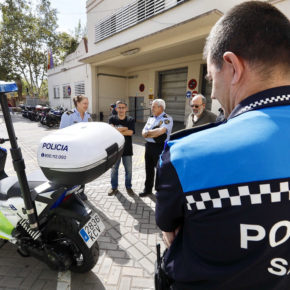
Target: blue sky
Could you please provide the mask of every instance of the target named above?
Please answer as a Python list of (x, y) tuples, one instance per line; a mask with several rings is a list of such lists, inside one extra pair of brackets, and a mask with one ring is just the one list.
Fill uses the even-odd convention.
[(64, 31), (68, 33), (72, 33), (74, 32), (74, 28), (77, 27), (79, 20), (81, 20), (81, 23), (83, 27), (86, 25), (86, 0), (50, 0), (51, 4), (51, 7), (57, 9), (58, 13), (57, 15), (58, 17), (59, 31)]
[[(80, 19), (83, 28), (86, 24), (86, 0), (50, 0), (51, 4), (51, 7), (57, 9), (58, 13), (57, 12), (58, 22), (59, 27), (58, 31), (63, 31), (73, 35), (74, 31), (74, 30), (77, 26)], [(38, 0), (30, 0), (32, 4), (33, 5), (34, 5), (40, 1)], [(4, 2), (4, 0), (0, 0), (0, 4)]]

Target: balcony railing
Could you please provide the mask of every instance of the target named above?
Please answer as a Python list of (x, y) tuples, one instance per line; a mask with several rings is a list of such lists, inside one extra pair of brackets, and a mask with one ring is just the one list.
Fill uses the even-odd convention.
[(189, 0), (137, 0), (124, 7), (119, 10), (114, 14), (102, 20), (95, 25), (95, 42), (98, 42), (139, 23), (152, 17), (173, 7), (179, 5)]

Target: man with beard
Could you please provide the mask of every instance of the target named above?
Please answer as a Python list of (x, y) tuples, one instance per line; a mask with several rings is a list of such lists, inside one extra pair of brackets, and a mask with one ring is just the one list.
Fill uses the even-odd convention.
[(190, 105), (192, 109), (192, 112), (188, 117), (186, 124), (186, 129), (206, 124), (215, 122), (217, 117), (215, 114), (205, 108), (206, 106), (206, 99), (203, 95), (199, 94), (193, 97), (190, 102)]

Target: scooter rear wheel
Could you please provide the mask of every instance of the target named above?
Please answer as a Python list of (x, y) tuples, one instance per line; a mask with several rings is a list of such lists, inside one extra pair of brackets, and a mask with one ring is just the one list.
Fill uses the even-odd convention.
[(87, 247), (79, 234), (79, 230), (78, 226), (74, 220), (69, 219), (58, 216), (49, 224), (45, 235), (48, 243), (58, 244), (62, 246), (67, 246), (72, 254), (72, 258), (73, 262), (70, 268), (71, 272), (84, 273), (90, 271), (96, 264), (98, 260), (99, 256), (99, 247), (97, 242), (90, 248)]

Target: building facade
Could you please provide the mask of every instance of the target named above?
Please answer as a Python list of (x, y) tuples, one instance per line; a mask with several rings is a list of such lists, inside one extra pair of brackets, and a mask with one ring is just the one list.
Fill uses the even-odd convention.
[[(204, 78), (206, 74), (206, 63), (202, 56), (205, 40), (212, 27), (225, 12), (235, 5), (244, 1), (238, 0), (227, 0), (223, 1), (211, 0), (88, 0), (86, 4), (87, 14), (88, 52), (72, 56), (71, 66), (67, 60), (62, 66), (49, 71), (49, 90), (50, 100), (54, 99), (54, 103), (61, 102), (68, 108), (71, 103), (71, 97), (75, 95), (74, 85), (82, 81), (85, 85), (85, 94), (89, 99), (91, 112), (97, 116), (103, 115), (107, 117), (110, 113), (110, 104), (119, 99), (128, 101), (130, 113), (137, 121), (145, 121), (150, 113), (150, 106), (154, 98), (163, 98), (167, 105), (166, 111), (177, 121), (184, 122), (190, 111), (189, 103), (190, 97), (196, 93), (203, 93), (207, 98), (207, 108), (216, 113), (220, 106), (218, 102), (210, 99), (211, 86)], [(283, 11), (286, 15), (290, 16), (290, 0), (275, 0), (270, 2)], [(64, 98), (66, 84), (70, 84), (72, 89), (70, 97)], [(56, 80), (63, 83), (57, 85)], [(60, 95), (56, 95), (59, 87)]]

